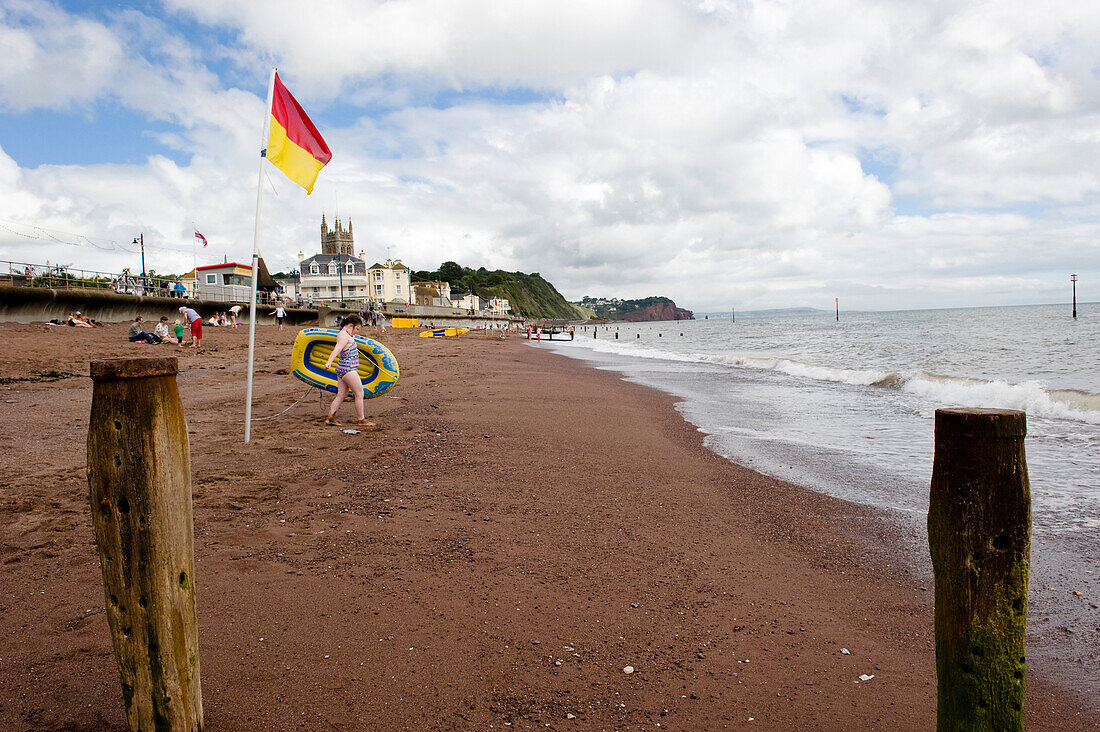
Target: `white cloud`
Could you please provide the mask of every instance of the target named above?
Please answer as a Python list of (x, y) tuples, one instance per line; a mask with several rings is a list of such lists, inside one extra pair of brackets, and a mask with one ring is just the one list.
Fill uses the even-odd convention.
[(62, 109), (89, 102), (112, 87), (115, 74), (124, 59), (124, 53), (116, 37), (102, 24), (65, 13), (54, 6), (40, 2), (14, 0), (7, 2), (0, 9), (0, 48), (4, 49), (3, 62), (0, 66), (0, 97), (7, 108), (19, 111), (40, 107)]
[[(1097, 230), (1100, 184), (1093, 162), (1100, 156), (1100, 10), (1087, 3), (1057, 3), (1040, 11), (1025, 2), (962, 6), (952, 2), (665, 2), (551, 3), (335, 2), (307, 9), (301, 4), (175, 0), (166, 19), (123, 10), (97, 22), (34, 1), (5, 5), (0, 28), (20, 72), (0, 71), (0, 97), (13, 109), (81, 107), (107, 100), (159, 122), (156, 140), (176, 153), (178, 163), (151, 152), (144, 164), (20, 167), (0, 156), (0, 219), (129, 240), (141, 230), (166, 270), (190, 267), (191, 220), (212, 240), (207, 255), (245, 258), (250, 251), (264, 59), (278, 61), (292, 90), (323, 126), (335, 155), (309, 199), (273, 170), (265, 196), (263, 252), (274, 270), (292, 267), (297, 251), (315, 251), (320, 210), (354, 219), (357, 242), (371, 260), (398, 255), (415, 268), (431, 268), (448, 258), (474, 266), (539, 271), (569, 296), (665, 294), (690, 307), (715, 309), (830, 304), (839, 295), (852, 307), (904, 307), (1044, 299), (1063, 291), (1063, 269), (1100, 273)], [(203, 50), (175, 26), (180, 19), (212, 25), (228, 45)], [(68, 64), (88, 51), (99, 71), (63, 76), (49, 56)], [(473, 89), (445, 110), (425, 105), (437, 92)], [(534, 89), (547, 101), (503, 104), (496, 95)], [(0, 229), (0, 252), (30, 256), (26, 247)], [(883, 167), (860, 166), (871, 150)], [(348, 104), (371, 111), (349, 119)]]

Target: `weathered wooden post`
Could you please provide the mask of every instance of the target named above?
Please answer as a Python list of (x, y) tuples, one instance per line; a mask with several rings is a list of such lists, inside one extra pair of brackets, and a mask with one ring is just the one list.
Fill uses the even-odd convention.
[(938, 699), (937, 730), (1023, 730), (1023, 707), (1025, 683), (1025, 634), (1031, 534), (1030, 495), (1024, 448), (1026, 416), (1022, 411), (982, 409), (939, 409), (935, 416), (935, 451), (928, 518), (928, 534), (935, 579), (935, 626)]
[(127, 718), (131, 730), (201, 730), (203, 726), (194, 589), (193, 528), (188, 434), (176, 382), (178, 367), (176, 357), (94, 360), (90, 366), (94, 384), (87, 450), (90, 502), (105, 591), (107, 615), (119, 669)]

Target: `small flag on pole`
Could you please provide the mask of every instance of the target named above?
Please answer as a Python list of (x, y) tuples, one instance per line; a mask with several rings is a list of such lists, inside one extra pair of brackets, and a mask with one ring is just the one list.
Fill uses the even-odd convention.
[(286, 88), (276, 72), (274, 78), (269, 137), (265, 154), (268, 160), (294, 182), (306, 189), (308, 194), (312, 192), (318, 173), (331, 159), (332, 155), (326, 143), (303, 109)]
[(202, 241), (204, 249), (208, 243), (206, 238), (200, 233), (196, 230), (194, 234), (195, 238)]

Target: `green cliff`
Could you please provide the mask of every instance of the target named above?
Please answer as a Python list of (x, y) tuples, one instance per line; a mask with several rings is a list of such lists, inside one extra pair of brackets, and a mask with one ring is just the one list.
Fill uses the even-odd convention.
[(498, 270), (489, 271), (483, 267), (476, 270), (461, 266), (454, 262), (445, 262), (435, 271), (417, 271), (412, 273), (413, 281), (446, 281), (450, 284), (452, 295), (472, 293), (486, 299), (497, 297), (508, 299), (512, 314), (528, 318), (578, 320), (590, 317), (590, 311), (566, 301), (553, 285), (536, 273), (528, 274)]

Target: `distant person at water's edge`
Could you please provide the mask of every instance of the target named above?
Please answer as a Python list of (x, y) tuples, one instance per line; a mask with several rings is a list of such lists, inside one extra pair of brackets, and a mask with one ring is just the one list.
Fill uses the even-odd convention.
[(202, 336), (202, 319), (198, 312), (191, 308), (185, 306), (178, 308), (180, 312), (190, 325), (190, 330), (192, 338), (191, 342), (191, 346), (197, 348)]
[(338, 359), (334, 372), (338, 382), (338, 389), (324, 421), (326, 425), (341, 426), (334, 417), (350, 389), (353, 394), (357, 420), (355, 424), (362, 426), (374, 426), (373, 422), (368, 421), (364, 416), (364, 389), (358, 372), (359, 360), (358, 346), (355, 338), (362, 324), (362, 320), (355, 313), (344, 318), (333, 349), (324, 365), (324, 369), (330, 369), (334, 360)]

